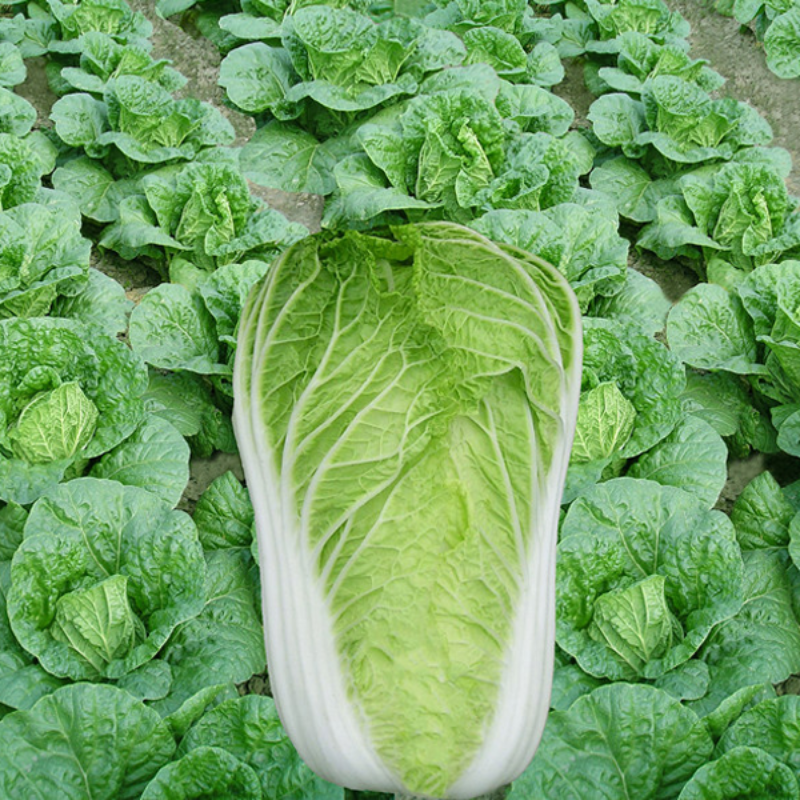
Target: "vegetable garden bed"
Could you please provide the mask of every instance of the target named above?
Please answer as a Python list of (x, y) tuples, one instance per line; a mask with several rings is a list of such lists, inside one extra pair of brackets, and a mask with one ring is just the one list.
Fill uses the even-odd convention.
[(553, 264), (573, 285), (583, 316), (584, 365), (577, 428), (562, 506), (556, 587), (556, 667), (549, 722), (531, 767), (492, 799), (799, 797), (800, 633), (800, 210), (800, 6), (791, 0), (739, 3), (686, 0), (599, 0), (289, 3), (282, 0), (83, 0), (2, 2), (0, 53), (0, 796), (11, 798), (287, 798), (303, 800), (389, 800), (390, 794), (339, 788), (306, 768), (280, 725), (266, 674), (254, 518), (231, 425), (237, 325), (247, 294), (277, 254), (319, 229), (379, 233), (392, 225), (439, 219), (463, 223), (494, 241), (528, 250)]

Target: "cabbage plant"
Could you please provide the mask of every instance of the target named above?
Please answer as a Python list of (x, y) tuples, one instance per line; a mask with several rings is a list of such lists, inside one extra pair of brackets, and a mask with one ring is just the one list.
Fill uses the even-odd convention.
[(452, 223), (429, 223), (395, 229), (395, 241), (356, 233), (309, 237), (288, 249), (254, 288), (242, 316), (234, 375), (234, 425), (256, 514), (270, 679), (283, 723), (305, 762), (324, 778), (352, 788), (412, 793), (426, 797), (468, 798), (509, 782), (530, 762), (546, 719), (553, 665), (555, 540), (559, 505), (575, 421), (580, 383), (582, 339), (577, 299), (556, 268), (516, 248), (494, 244), (476, 232)]

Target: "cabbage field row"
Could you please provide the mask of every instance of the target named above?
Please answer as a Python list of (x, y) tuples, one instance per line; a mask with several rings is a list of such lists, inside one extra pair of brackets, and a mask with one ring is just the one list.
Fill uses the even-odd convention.
[[(237, 327), (248, 292), (268, 271), (271, 260), (311, 232), (262, 200), (262, 188), (325, 197), (320, 224), (330, 238), (355, 229), (389, 259), (396, 250), (376, 243), (389, 226), (441, 220), (463, 224), (493, 241), (531, 252), (555, 266), (573, 286), (583, 317), (584, 360), (577, 424), (561, 511), (556, 580), (556, 667), (549, 720), (535, 760), (496, 800), (708, 800), (743, 796), (800, 799), (800, 697), (784, 690), (800, 665), (800, 211), (785, 185), (794, 168), (788, 151), (771, 145), (771, 126), (753, 107), (719, 93), (724, 78), (688, 49), (689, 24), (663, 0), (350, 0), (156, 0), (155, 10), (210, 40), (222, 55), (219, 78), (229, 108), (181, 92), (188, 77), (152, 53), (153, 23), (123, 0), (2, 0), (0, 22), (0, 798), (171, 800), (206, 797), (282, 800), (389, 800), (390, 794), (345, 789), (320, 779), (301, 760), (279, 722), (266, 674), (254, 515), (247, 489), (231, 470), (216, 477), (195, 503), (185, 500), (191, 462), (237, 451), (231, 420)], [(800, 73), (800, 9), (796, 2), (716, 2), (718, 9), (758, 28), (771, 68), (791, 81)], [(585, 121), (553, 90), (577, 62), (594, 99)], [(56, 102), (44, 113), (19, 93), (34, 65), (44, 71)], [(722, 497), (731, 463), (766, 463), (731, 503)], [(673, 302), (654, 278), (689, 269), (695, 285)], [(255, 134), (237, 145), (230, 109), (252, 118)], [(124, 277), (127, 265), (151, 276), (142, 297)], [(658, 265), (647, 274), (630, 267), (636, 252)], [(108, 256), (122, 268), (98, 270)]]

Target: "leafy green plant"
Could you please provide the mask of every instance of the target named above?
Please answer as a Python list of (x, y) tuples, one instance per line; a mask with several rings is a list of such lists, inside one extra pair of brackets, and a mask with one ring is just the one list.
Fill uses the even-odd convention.
[[(517, 775), (529, 760), (544, 719), (540, 691), (550, 680), (548, 664), (523, 654), (552, 647), (547, 608), (558, 508), (577, 402), (581, 344), (577, 301), (559, 271), (518, 249), (496, 245), (468, 229), (449, 223), (430, 223), (396, 229), (394, 240), (355, 234), (307, 238), (283, 253), (253, 290), (242, 318), (234, 378), (236, 431), (256, 515), (268, 631), (269, 671), (289, 731), (303, 758), (320, 773), (346, 786), (459, 797), (491, 789)], [(331, 738), (326, 717), (334, 714), (346, 732)], [(520, 748), (499, 758), (512, 732)], [(308, 679), (298, 682), (296, 659), (301, 658)]]

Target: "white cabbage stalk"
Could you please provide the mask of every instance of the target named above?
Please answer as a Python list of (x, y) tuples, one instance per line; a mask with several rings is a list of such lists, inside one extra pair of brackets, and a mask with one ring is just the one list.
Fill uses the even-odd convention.
[(235, 430), (256, 515), (269, 674), (282, 722), (304, 761), (323, 778), (348, 787), (440, 798), (471, 798), (513, 780), (531, 762), (547, 717), (554, 656), (555, 549), (560, 501), (576, 418), (582, 353), (579, 309), (567, 281), (551, 266), (517, 249), (496, 245), (468, 228), (442, 222), (399, 228), (396, 241), (356, 234), (311, 236), (285, 251), (251, 293), (242, 317), (234, 375)]

